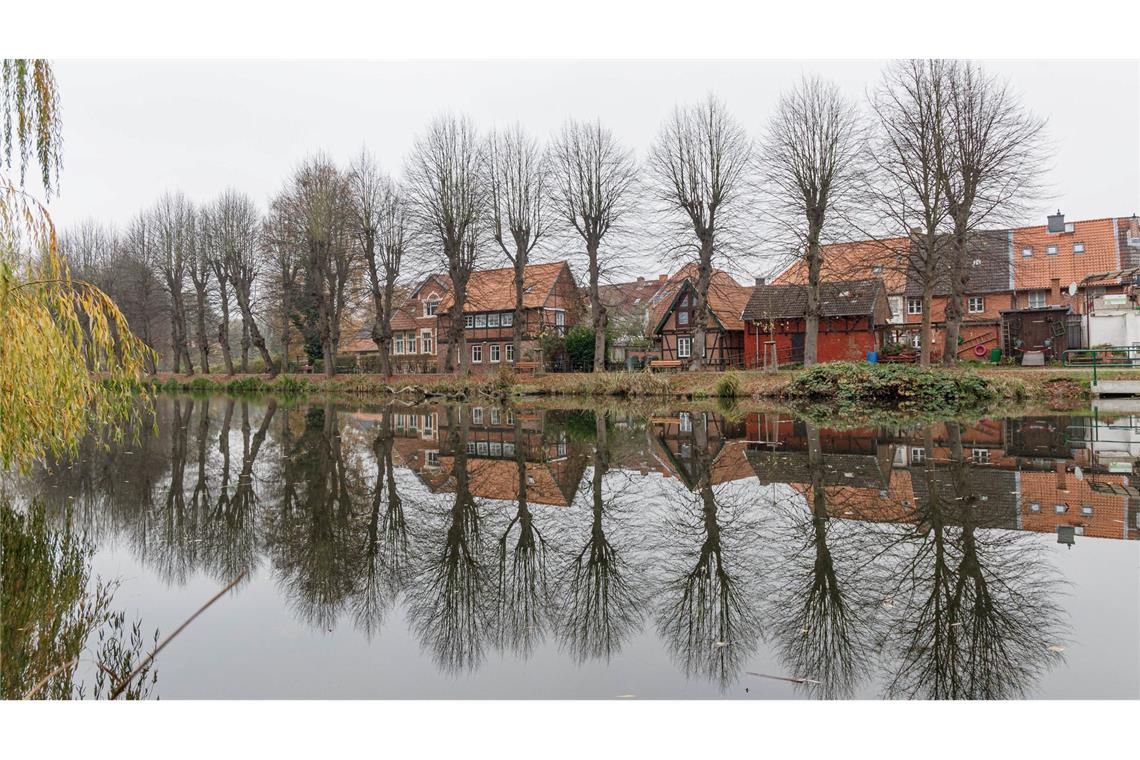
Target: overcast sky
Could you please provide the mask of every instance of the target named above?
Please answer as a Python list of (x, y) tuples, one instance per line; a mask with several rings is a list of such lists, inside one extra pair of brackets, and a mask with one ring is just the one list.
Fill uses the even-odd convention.
[[(311, 151), (322, 149), (344, 163), (366, 144), (386, 169), (397, 174), (417, 134), (434, 115), (446, 110), (468, 113), (480, 128), (517, 121), (539, 136), (551, 135), (567, 117), (599, 118), (642, 157), (671, 107), (716, 92), (753, 136), (759, 136), (780, 90), (791, 85), (805, 71), (833, 79), (849, 94), (860, 97), (878, 81), (881, 61), (546, 62), (55, 62), (63, 109), (64, 159), (60, 194), (49, 207), (62, 228), (88, 216), (120, 226), (164, 191), (181, 189), (194, 201), (205, 202), (229, 185), (249, 193), (262, 205), (279, 188), (291, 169)], [(1029, 109), (1047, 118), (1052, 157), (1048, 179), (1052, 195), (1026, 223), (1043, 223), (1045, 213), (1059, 206), (1070, 220), (1140, 213), (1140, 69), (1136, 62), (985, 62), (986, 68), (1009, 79)]]

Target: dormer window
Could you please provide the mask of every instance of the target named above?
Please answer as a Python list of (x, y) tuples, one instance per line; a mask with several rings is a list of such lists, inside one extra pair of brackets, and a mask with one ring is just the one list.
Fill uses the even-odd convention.
[(872, 270), (873, 274), (877, 276), (882, 275), (883, 271), (883, 265), (873, 265)]
[(485, 328), (487, 325), (487, 314), (475, 314), (475, 320), (474, 324), (475, 328)]
[(1023, 247), (1021, 250), (1021, 254), (1023, 258), (1033, 257), (1033, 251), (1032, 247)]
[(1049, 256), (1053, 256), (1057, 255), (1058, 251), (1058, 246), (1055, 244), (1051, 244), (1046, 246), (1046, 254)]
[(439, 299), (433, 294), (424, 302), (423, 311), (425, 317), (436, 316), (439, 304)]
[(1074, 242), (1072, 249), (1073, 254), (1083, 254), (1085, 251), (1085, 244), (1082, 242)]

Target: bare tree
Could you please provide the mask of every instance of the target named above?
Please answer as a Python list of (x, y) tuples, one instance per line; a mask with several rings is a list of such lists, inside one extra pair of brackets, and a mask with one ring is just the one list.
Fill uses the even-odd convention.
[(161, 197), (149, 215), (153, 232), (151, 239), (157, 248), (158, 255), (155, 260), (164, 280), (171, 303), (170, 315), (173, 371), (179, 373), (184, 358), (188, 375), (194, 372), (188, 348), (185, 300), (186, 271), (193, 238), (194, 207), (181, 193), (167, 193)]
[(598, 122), (588, 124), (570, 120), (565, 124), (552, 149), (553, 175), (552, 202), (558, 215), (583, 240), (588, 267), (588, 294), (593, 328), (595, 332), (594, 371), (605, 371), (605, 334), (608, 322), (606, 306), (601, 300), (599, 288), (603, 266), (601, 246), (607, 235), (618, 228), (633, 207), (637, 168), (632, 152), (622, 147), (612, 133)]
[(548, 158), (537, 142), (517, 124), (510, 129), (492, 132), (487, 141), (487, 184), (490, 202), (489, 207), (493, 237), (514, 269), (515, 307), (512, 332), (513, 356), (520, 357), (525, 315), (524, 306), (525, 270), (538, 243), (545, 238), (549, 225), (547, 190)]
[(670, 254), (684, 263), (695, 263), (697, 276), (694, 286), (697, 301), (692, 326), (695, 343), (691, 361), (691, 369), (701, 369), (705, 358), (708, 317), (708, 295), (713, 269), (727, 264), (736, 221), (752, 147), (745, 132), (716, 97), (710, 94), (704, 101), (687, 108), (677, 108), (662, 127), (649, 154), (648, 162), (654, 186), (653, 191), (673, 243)]
[(773, 224), (773, 241), (803, 260), (807, 272), (806, 325), (804, 344), (804, 366), (816, 363), (820, 310), (820, 288), (824, 245), (844, 220), (850, 219), (857, 206), (864, 183), (863, 163), (865, 135), (857, 106), (842, 96), (836, 84), (806, 76), (796, 87), (781, 95), (760, 151), (760, 173), (766, 204), (765, 212)]
[(971, 62), (956, 62), (950, 68), (948, 106), (944, 142), (945, 146), (943, 188), (952, 225), (949, 268), (950, 293), (945, 310), (944, 366), (955, 364), (965, 291), (969, 278), (975, 232), (985, 225), (1017, 218), (1025, 210), (1025, 203), (1039, 192), (1043, 166), (1041, 144), (1045, 122), (1025, 110), (1009, 87)]
[(381, 374), (390, 375), (390, 349), (392, 338), (391, 321), (394, 313), (396, 288), (401, 271), (401, 265), (410, 242), (411, 222), (407, 200), (393, 180), (381, 172), (371, 154), (364, 150), (350, 169), (349, 176), (356, 236), (368, 270), (368, 281), (374, 314), (371, 336), (378, 349)]
[(197, 213), (194, 220), (194, 233), (191, 240), (189, 260), (189, 276), (195, 292), (195, 325), (201, 371), (207, 375), (210, 371), (209, 360), (209, 343), (207, 335), (206, 320), (208, 309), (209, 288), (213, 271), (207, 238), (204, 231), (206, 224), (206, 214)]
[(463, 313), (467, 298), (468, 281), (482, 253), (481, 228), (486, 210), (486, 196), (483, 180), (484, 146), (478, 138), (474, 124), (466, 117), (447, 115), (435, 118), (426, 133), (417, 140), (407, 167), (410, 200), (417, 227), (426, 238), (439, 245), (439, 251), (451, 281), (452, 293), (447, 335), (448, 345), (444, 366), (444, 372), (455, 371), (457, 353), (460, 366), (465, 373), (470, 369), (465, 342)]
[(876, 177), (873, 186), (877, 205), (892, 228), (906, 230), (905, 244), (894, 251), (897, 261), (905, 262), (898, 268), (921, 287), (922, 309), (920, 363), (926, 367), (931, 361), (933, 294), (937, 283), (944, 282), (947, 257), (946, 226), (948, 211), (944, 189), (944, 135), (946, 126), (949, 64), (936, 60), (908, 60), (889, 64), (871, 102), (878, 126), (873, 142), (875, 148), (872, 152)]
[(316, 315), (309, 324), (313, 339), (319, 343), (326, 376), (334, 376), (336, 368), (335, 363), (340, 336), (340, 323), (348, 298), (347, 288), (352, 272), (352, 256), (348, 238), (351, 214), (348, 184), (345, 177), (326, 155), (316, 154), (308, 159), (295, 171), (286, 188), (275, 202), (288, 218), (288, 223), (302, 242), (304, 255), (305, 296)]
[(242, 352), (242, 371), (248, 371), (248, 348), (251, 344), (257, 348), (267, 373), (271, 376), (277, 375), (277, 367), (271, 356), (256, 321), (253, 303), (254, 285), (260, 275), (263, 262), (260, 238), (262, 223), (261, 217), (251, 197), (233, 190), (225, 190), (212, 204), (209, 218), (214, 231), (212, 238), (216, 245), (227, 280), (232, 287), (241, 316), (243, 327)]
[(291, 342), (299, 277), (304, 263), (303, 242), (297, 234), (288, 214), (287, 196), (281, 195), (271, 201), (268, 215), (264, 221), (261, 239), (265, 258), (272, 263), (273, 273), (271, 293), (277, 310), (277, 330), (281, 348), (279, 366), (282, 371), (288, 371)]

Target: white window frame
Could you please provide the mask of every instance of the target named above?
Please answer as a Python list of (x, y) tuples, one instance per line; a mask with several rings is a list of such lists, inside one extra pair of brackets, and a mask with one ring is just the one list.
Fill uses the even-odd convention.
[(909, 315), (921, 315), (923, 312), (922, 307), (923, 305), (921, 297), (907, 297), (906, 302), (906, 313)]
[(689, 323), (689, 312), (686, 310), (679, 310), (676, 315), (677, 317), (677, 324), (687, 326)]
[(506, 312), (501, 315), (501, 327), (513, 327), (513, 320), (514, 312)]
[(437, 315), (440, 300), (433, 296), (424, 301), (424, 317), (433, 317)]
[(464, 325), (466, 329), (472, 329), (474, 326), (474, 314), (465, 314), (464, 319)]
[(427, 450), (425, 453), (425, 466), (436, 468), (440, 467), (439, 450)]
[(501, 424), (501, 410), (497, 407), (493, 407), (490, 412), (490, 421), (491, 425), (496, 426)]
[(482, 425), (484, 420), (484, 409), (481, 407), (472, 407), (471, 412), (471, 418), (472, 424)]
[(503, 442), (503, 455), (507, 457), (513, 457), (515, 454), (515, 444), (512, 442)]
[(514, 347), (513, 343), (509, 343), (505, 345), (505, 350), (506, 360), (509, 364), (514, 362)]
[(989, 464), (989, 450), (984, 448), (973, 448), (971, 451), (971, 457), (974, 464)]
[(490, 456), (495, 457), (502, 457), (502, 442), (491, 442), (489, 446), (489, 452)]
[(1072, 246), (1072, 250), (1073, 254), (1078, 255), (1085, 253), (1085, 242), (1074, 242)]
[(1053, 510), (1054, 514), (1066, 514), (1069, 510), (1069, 505), (1066, 503), (1055, 503)]
[(692, 423), (691, 414), (688, 412), (680, 412), (678, 417), (679, 423), (679, 432), (692, 432)]
[(925, 463), (926, 459), (926, 452), (924, 447), (911, 447), (910, 452), (910, 461), (912, 465), (920, 465)]
[(1084, 504), (1081, 508), (1081, 512), (1082, 516), (1089, 517), (1093, 516), (1094, 512), (1094, 506), (1089, 504)]
[(500, 363), (501, 349), (500, 344), (494, 343), (489, 345), (489, 363)]
[(1028, 511), (1035, 514), (1040, 513), (1041, 509), (1040, 503), (1035, 501), (1036, 502), (1030, 502), (1028, 506)]
[(434, 354), (435, 350), (434, 343), (434, 335), (432, 329), (423, 329), (421, 332), (421, 339), (420, 343), (421, 347), (421, 352), (425, 354)]
[[(1029, 291), (1027, 295), (1027, 304), (1029, 309), (1042, 309), (1048, 306), (1048, 290), (1039, 289)], [(1033, 303), (1038, 299), (1040, 303)]]
[(485, 328), (487, 327), (487, 315), (484, 313), (479, 313), (474, 315), (474, 326), (476, 329)]
[(902, 296), (889, 296), (888, 300), (891, 312), (890, 323), (901, 323), (905, 322), (905, 298)]
[(417, 337), (414, 331), (405, 334), (406, 350), (407, 354), (414, 354), (418, 353), (417, 348)]
[(555, 312), (555, 326), (565, 326), (566, 322), (566, 312), (558, 308)]
[(482, 344), (473, 344), (471, 347), (471, 362), (474, 364), (482, 364)]
[(500, 317), (499, 313), (491, 313), (487, 315), (487, 327), (492, 328), (498, 328), (500, 321)]
[(1057, 255), (1059, 251), (1059, 247), (1055, 244), (1050, 244), (1046, 246), (1046, 256), (1053, 256)]
[(975, 314), (985, 312), (985, 300), (983, 296), (970, 296), (967, 301), (968, 309), (968, 313)]
[(489, 452), (489, 446), (487, 441), (478, 441), (476, 445), (477, 454), (483, 456), (487, 456)]
[(676, 348), (677, 352), (678, 359), (691, 358), (692, 352), (692, 337), (681, 336), (677, 338), (677, 344)]
[(403, 333), (397, 333), (394, 344), (394, 355), (403, 355), (405, 352), (405, 345)]
[(1022, 247), (1021, 254), (1022, 258), (1029, 258), (1033, 256), (1033, 247)]

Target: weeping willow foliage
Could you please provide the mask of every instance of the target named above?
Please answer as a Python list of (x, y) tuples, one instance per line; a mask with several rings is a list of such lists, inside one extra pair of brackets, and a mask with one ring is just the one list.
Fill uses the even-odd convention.
[(18, 183), (0, 171), (0, 467), (25, 467), (49, 453), (59, 454), (72, 449), (91, 424), (112, 422), (131, 414), (133, 406), (129, 380), (139, 376), (148, 347), (132, 335), (125, 318), (109, 296), (90, 284), (73, 279), (58, 249), (54, 225), (44, 205), (23, 189), (25, 169), (33, 160), (40, 166), (45, 191), (52, 193), (59, 168), (60, 128), (56, 87), (49, 63), (41, 60), (7, 60), (0, 63), (0, 147), (5, 171), (17, 168)]

